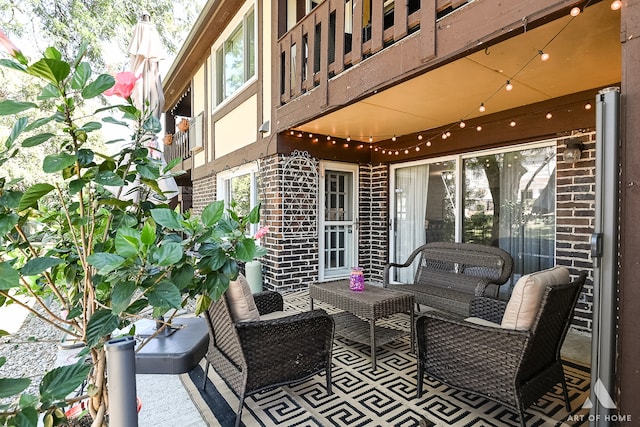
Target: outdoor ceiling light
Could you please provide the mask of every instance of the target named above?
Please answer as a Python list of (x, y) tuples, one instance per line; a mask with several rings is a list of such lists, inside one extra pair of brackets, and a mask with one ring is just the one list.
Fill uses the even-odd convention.
[(566, 147), (563, 154), (565, 162), (572, 164), (574, 164), (580, 159), (582, 150), (584, 149), (584, 144), (577, 139), (572, 139), (567, 142)]

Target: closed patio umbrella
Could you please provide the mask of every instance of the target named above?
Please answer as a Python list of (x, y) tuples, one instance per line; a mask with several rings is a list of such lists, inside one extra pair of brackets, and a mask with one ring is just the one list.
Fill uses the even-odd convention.
[[(160, 119), (164, 105), (164, 97), (159, 67), (160, 62), (166, 58), (157, 29), (151, 22), (149, 13), (143, 13), (141, 21), (134, 27), (132, 39), (129, 47), (130, 63), (130, 71), (137, 76), (140, 76), (131, 96), (137, 108), (141, 110), (149, 109), (156, 118)], [(149, 156), (160, 161), (163, 167), (166, 163), (158, 137), (155, 135), (145, 144), (149, 150)], [(159, 180), (158, 185), (168, 199), (175, 197), (179, 191), (173, 176)]]

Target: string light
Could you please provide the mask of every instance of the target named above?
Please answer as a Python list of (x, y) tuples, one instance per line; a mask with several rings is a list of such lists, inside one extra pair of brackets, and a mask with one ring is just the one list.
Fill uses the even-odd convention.
[(352, 141), (351, 140), (350, 136), (347, 136), (346, 141), (348, 142)]
[(551, 119), (553, 116), (551, 112), (548, 112), (545, 117), (547, 118), (545, 119)]
[(588, 104), (585, 104), (584, 108), (587, 110), (590, 110), (592, 107), (590, 103), (586, 103)]
[(622, 6), (622, 2), (620, 0), (616, 0), (612, 2), (610, 8), (615, 11), (619, 10)]
[(476, 128), (476, 131), (480, 132), (482, 130), (482, 126), (478, 125)]
[(432, 144), (431, 141), (427, 141), (426, 145), (427, 147), (431, 147)]
[(311, 133), (309, 133), (308, 137), (311, 138), (313, 138), (313, 134)]
[(417, 137), (418, 140), (422, 140), (423, 138), (423, 137), (420, 133)]
[(446, 133), (443, 133), (442, 136), (441, 136), (443, 140), (446, 139), (447, 139), (447, 137)]
[(544, 52), (541, 50), (539, 50), (539, 52), (540, 58), (543, 62), (548, 60), (550, 57), (550, 55), (548, 53)]
[(327, 140), (331, 140), (331, 136), (329, 135), (325, 138), (327, 138)]
[(373, 142), (373, 138), (371, 135), (369, 138), (369, 142)]
[(395, 134), (392, 138), (392, 141), (395, 142), (396, 140), (396, 136)]
[(570, 14), (570, 15), (574, 17), (578, 16), (581, 12), (580, 8), (579, 7), (575, 7), (571, 9)]
[(419, 152), (420, 151), (420, 147), (418, 146), (416, 146), (415, 149), (416, 152)]
[(512, 120), (510, 123), (511, 128), (512, 127), (515, 127), (516, 126), (516, 122)]
[(409, 150), (407, 149), (405, 149), (404, 152), (404, 154), (409, 154)]
[(511, 84), (510, 80), (507, 80), (505, 88), (507, 91), (511, 91), (513, 89), (513, 85)]
[(464, 120), (461, 120), (459, 124), (460, 129), (461, 128), (464, 128), (466, 126), (466, 122), (465, 124)]
[(479, 107), (479, 111), (483, 113), (484, 112), (486, 111), (486, 107), (485, 107), (484, 103), (481, 103)]

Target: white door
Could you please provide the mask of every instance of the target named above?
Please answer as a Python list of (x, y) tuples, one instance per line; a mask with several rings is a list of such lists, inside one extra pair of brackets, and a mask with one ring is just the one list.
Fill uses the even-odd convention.
[(319, 259), (319, 280), (327, 280), (348, 277), (352, 267), (357, 266), (358, 260), (357, 254), (358, 216), (358, 187), (358, 170), (356, 165), (328, 162), (323, 162), (321, 166), (320, 189), (320, 227), (319, 246), (320, 250)]

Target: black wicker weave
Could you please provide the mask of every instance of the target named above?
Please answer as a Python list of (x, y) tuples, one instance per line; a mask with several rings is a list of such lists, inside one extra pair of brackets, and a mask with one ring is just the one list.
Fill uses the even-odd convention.
[[(209, 329), (210, 337), (209, 349), (206, 355), (205, 388), (209, 363), (236, 394), (240, 400), (235, 425), (239, 427), (245, 398), (263, 390), (300, 381), (325, 371), (327, 392), (331, 395), (331, 363), (334, 328), (334, 321), (326, 312), (320, 309), (270, 320), (233, 323), (225, 295), (211, 305), (205, 315)], [(266, 291), (253, 295), (261, 315), (283, 310), (283, 300), (281, 295), (275, 292)]]
[[(385, 265), (383, 276), (383, 287), (414, 294), (416, 303), (464, 316), (469, 312), (469, 303), (474, 296), (497, 296), (500, 285), (506, 283), (512, 273), (513, 263), (511, 255), (500, 248), (470, 243), (431, 242), (418, 247), (403, 264), (391, 263)], [(419, 264), (414, 277), (413, 283), (401, 284), (390, 283), (390, 271), (392, 267), (397, 269), (410, 267), (416, 257), (419, 257)]]
[[(519, 413), (522, 427), (526, 426), (524, 411), (557, 384), (561, 382), (567, 411), (571, 411), (563, 369), (560, 357), (560, 350), (573, 316), (573, 312), (587, 274), (583, 273), (572, 283), (546, 287), (540, 309), (530, 331), (512, 330), (474, 324), (455, 316), (430, 311), (416, 320), (418, 355), (417, 396), (421, 397), (424, 374), (457, 389), (480, 395), (500, 403)], [(506, 305), (504, 301), (483, 297), (477, 297), (472, 301), (469, 315), (500, 323)]]

